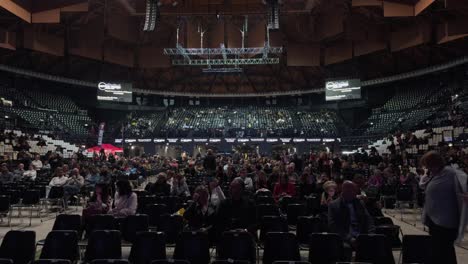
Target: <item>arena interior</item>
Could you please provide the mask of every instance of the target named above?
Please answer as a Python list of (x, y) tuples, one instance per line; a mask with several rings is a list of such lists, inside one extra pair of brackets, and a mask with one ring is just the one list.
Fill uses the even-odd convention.
[(468, 181), (468, 0), (0, 0), (0, 263), (21, 264), (113, 263), (124, 264), (316, 264), (349, 263), (397, 264), (411, 263), (434, 264), (468, 263)]

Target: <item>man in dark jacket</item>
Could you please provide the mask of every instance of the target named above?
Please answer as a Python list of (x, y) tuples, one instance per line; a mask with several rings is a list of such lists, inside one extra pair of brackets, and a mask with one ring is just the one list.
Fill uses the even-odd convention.
[(216, 158), (211, 149), (209, 149), (208, 148), (206, 157), (205, 157), (203, 162), (203, 166), (208, 175), (213, 175), (216, 169)]
[(344, 241), (354, 247), (357, 236), (361, 234), (366, 234), (373, 233), (375, 229), (372, 218), (368, 212), (363, 202), (358, 199), (357, 200), (358, 188), (352, 181), (345, 181), (342, 186), (342, 192), (341, 197), (330, 203), (328, 207), (328, 221), (330, 232), (337, 233), (342, 237)]

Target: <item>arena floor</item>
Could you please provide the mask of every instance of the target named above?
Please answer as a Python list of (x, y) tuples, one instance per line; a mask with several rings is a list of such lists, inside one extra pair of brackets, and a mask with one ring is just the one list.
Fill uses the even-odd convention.
[[(32, 225), (29, 226), (29, 217), (17, 218), (16, 209), (11, 222), (11, 229), (15, 230), (34, 230), (36, 233), (36, 240), (38, 241), (44, 239), (49, 231), (51, 231), (56, 214), (55, 213), (51, 213), (46, 216), (43, 216), (42, 223), (38, 217), (34, 217), (32, 220)], [(402, 218), (398, 210), (386, 210), (385, 215), (391, 217), (396, 225), (399, 225), (402, 229), (403, 234), (428, 234), (423, 228), (423, 225), (421, 224), (419, 215), (413, 211), (405, 210)], [(461, 246), (457, 246), (456, 248), (458, 263), (468, 263), (468, 232)], [(3, 239), (4, 236), (10, 229), (5, 218), (2, 224), (0, 222), (0, 239)], [(69, 208), (68, 213), (72, 214), (81, 213), (81, 208)], [(124, 258), (127, 258), (130, 250), (130, 247), (124, 247), (122, 252)], [(395, 262), (399, 264), (400, 251), (394, 251)], [(303, 250), (301, 253), (303, 260), (307, 260), (307, 251)], [(168, 257), (172, 257), (172, 248), (168, 248)], [(28, 215), (25, 211), (22, 215)], [(212, 255), (214, 256), (214, 251)]]

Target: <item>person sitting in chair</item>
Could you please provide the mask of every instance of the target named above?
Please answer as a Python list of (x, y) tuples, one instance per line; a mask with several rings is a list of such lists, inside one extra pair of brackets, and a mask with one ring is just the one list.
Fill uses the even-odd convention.
[(342, 190), (341, 197), (331, 202), (328, 206), (328, 223), (330, 231), (331, 232), (339, 234), (343, 239), (343, 240), (354, 248), (357, 236), (363, 234), (374, 233), (375, 229), (374, 223), (363, 202), (357, 198), (358, 192), (359, 190), (356, 184), (350, 181), (345, 181), (342, 186)]

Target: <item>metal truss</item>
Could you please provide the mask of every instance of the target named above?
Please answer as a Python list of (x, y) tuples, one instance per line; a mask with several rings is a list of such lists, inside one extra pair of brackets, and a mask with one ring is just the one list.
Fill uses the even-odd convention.
[(243, 69), (241, 68), (237, 68), (237, 67), (235, 68), (203, 68), (203, 72), (206, 73), (238, 73), (243, 72)]
[(179, 46), (178, 48), (164, 48), (164, 55), (170, 55), (174, 56), (179, 55), (183, 56), (190, 55), (248, 55), (269, 53), (270, 54), (279, 54), (283, 53), (283, 47), (263, 47), (241, 48), (183, 48)]
[(249, 59), (225, 59), (227, 60), (221, 59), (203, 59), (181, 60), (172, 60), (172, 64), (178, 66), (208, 66), (237, 65), (251, 65), (274, 64), (279, 64), (279, 58), (251, 58)]

